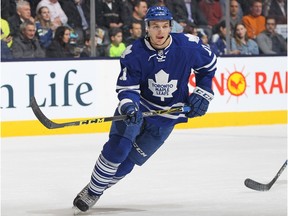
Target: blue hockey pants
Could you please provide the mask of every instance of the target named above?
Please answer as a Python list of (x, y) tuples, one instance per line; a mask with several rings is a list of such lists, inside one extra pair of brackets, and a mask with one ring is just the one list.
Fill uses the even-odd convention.
[(124, 121), (117, 121), (113, 122), (111, 127), (108, 142), (104, 146), (102, 151), (102, 155), (109, 161), (115, 163), (121, 163), (117, 170), (116, 176), (124, 176), (130, 172), (133, 168), (135, 164), (140, 166), (146, 162), (161, 146), (168, 137), (173, 130), (174, 126), (164, 127), (160, 127), (155, 125), (148, 122), (144, 119), (142, 123), (138, 125), (127, 126)]

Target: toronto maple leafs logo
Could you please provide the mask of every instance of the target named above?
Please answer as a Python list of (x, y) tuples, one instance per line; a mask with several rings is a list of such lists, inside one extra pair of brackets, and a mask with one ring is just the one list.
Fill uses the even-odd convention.
[(169, 74), (167, 74), (164, 70), (160, 70), (156, 75), (155, 73), (155, 81), (152, 79), (148, 79), (148, 88), (153, 92), (153, 96), (160, 97), (161, 101), (163, 101), (166, 99), (164, 98), (169, 98), (173, 97), (172, 94), (174, 92), (177, 90), (177, 80), (171, 80), (169, 83)]

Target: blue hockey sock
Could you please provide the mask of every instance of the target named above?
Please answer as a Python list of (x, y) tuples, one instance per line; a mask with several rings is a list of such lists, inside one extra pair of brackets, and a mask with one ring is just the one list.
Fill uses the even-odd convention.
[(98, 159), (96, 163), (92, 174), (91, 179), (88, 190), (89, 194), (96, 196), (98, 196), (102, 195), (104, 190), (106, 189), (108, 185), (112, 180), (117, 171), (118, 167), (121, 163), (113, 163), (104, 158), (102, 154), (101, 154)]

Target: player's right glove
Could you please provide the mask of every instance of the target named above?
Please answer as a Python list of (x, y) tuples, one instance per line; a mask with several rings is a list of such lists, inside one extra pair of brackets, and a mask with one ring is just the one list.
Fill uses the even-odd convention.
[(210, 88), (209, 90), (207, 89), (205, 90), (197, 86), (194, 90), (193, 93), (189, 96), (188, 101), (190, 108), (191, 106), (191, 111), (187, 113), (186, 114), (187, 117), (191, 118), (204, 115), (207, 112), (210, 101), (213, 99), (214, 95), (213, 91)]
[(120, 101), (118, 108), (119, 113), (123, 115), (127, 115), (127, 119), (123, 121), (129, 126), (129, 125), (138, 124), (142, 122), (142, 120), (143, 116), (141, 111), (139, 109), (138, 105), (131, 101), (132, 100), (126, 99), (124, 99)]

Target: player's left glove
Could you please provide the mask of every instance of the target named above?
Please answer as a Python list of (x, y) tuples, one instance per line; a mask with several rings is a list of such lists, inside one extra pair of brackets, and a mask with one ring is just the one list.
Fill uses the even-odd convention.
[(205, 89), (205, 90), (197, 86), (194, 90), (192, 94), (189, 96), (188, 101), (190, 108), (191, 106), (191, 111), (187, 113), (186, 114), (187, 117), (191, 118), (204, 115), (207, 112), (210, 101), (213, 99), (214, 95), (213, 91), (210, 89)]
[(138, 105), (131, 101), (132, 100), (126, 99), (122, 99), (124, 100), (120, 101), (118, 108), (119, 113), (123, 115), (127, 115), (127, 119), (123, 121), (127, 124), (126, 125), (140, 124), (142, 120), (143, 116), (141, 111), (139, 109)]

